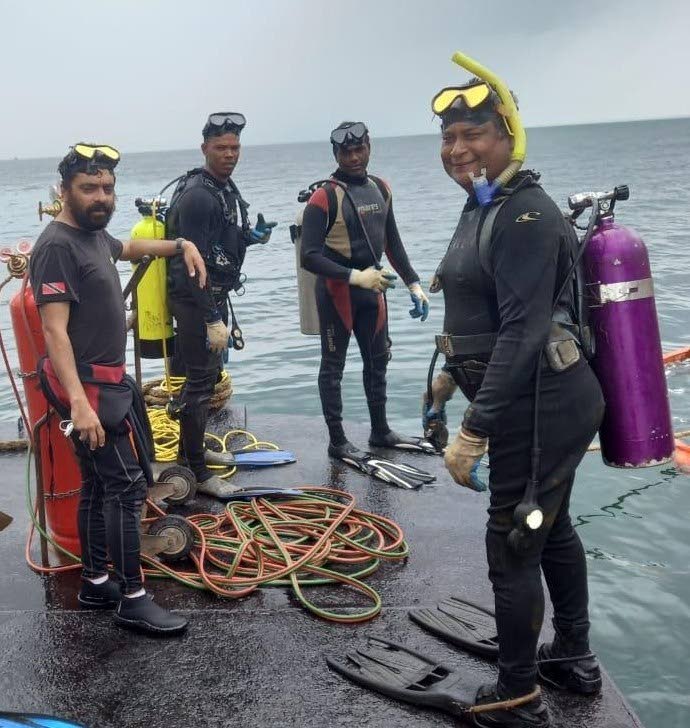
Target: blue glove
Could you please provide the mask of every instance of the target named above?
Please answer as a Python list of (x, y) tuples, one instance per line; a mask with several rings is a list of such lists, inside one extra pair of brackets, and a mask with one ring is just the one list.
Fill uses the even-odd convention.
[(429, 406), (425, 399), (422, 415), (422, 428), (424, 432), (428, 429), (430, 422), (442, 422), (445, 426), (447, 423), (447, 417), (445, 407), (438, 411), (433, 407), (433, 404)]
[(409, 311), (410, 316), (413, 318), (419, 318), (423, 322), (427, 319), (429, 311), (429, 302), (427, 297), (424, 293), (418, 281), (409, 285), (408, 287), (414, 308)]
[(278, 222), (266, 222), (262, 213), (259, 213), (257, 217), (257, 222), (255, 227), (250, 229), (250, 243), (253, 244), (259, 243), (260, 244), (266, 244), (270, 239), (273, 228), (277, 226)]

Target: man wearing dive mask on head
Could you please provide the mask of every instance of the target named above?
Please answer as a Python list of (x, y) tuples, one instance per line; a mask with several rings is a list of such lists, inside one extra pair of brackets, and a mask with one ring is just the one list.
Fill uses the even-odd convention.
[(395, 270), (409, 288), (414, 306), (410, 314), (424, 321), (428, 314), (428, 301), (419, 284), (419, 278), (410, 264), (399, 234), (393, 213), (391, 188), (382, 180), (367, 174), (370, 152), (368, 128), (361, 122), (342, 122), (331, 134), (332, 150), (338, 166), (332, 177), (333, 182), (318, 188), (310, 198), (303, 215), (301, 261), (303, 267), (317, 275), (316, 296), (320, 322), (322, 355), (319, 377), (319, 391), (330, 439), (329, 453), (337, 458), (363, 456), (346, 438), (342, 424), (341, 382), (350, 336), (354, 332), (364, 364), (363, 377), (371, 423), (370, 445), (379, 447), (406, 448), (415, 446), (415, 441), (392, 432), (386, 419), (386, 370), (389, 357), (387, 315), (384, 293), (397, 277), (380, 265), (384, 251)]
[[(572, 267), (578, 241), (556, 205), (538, 184), (539, 175), (529, 171), (519, 172), (481, 203), (475, 193), (479, 182), (490, 187), (511, 162), (514, 138), (497, 93), (486, 82), (475, 78), (466, 85), (440, 91), (431, 103), (442, 124), (441, 159), (446, 173), (469, 194), (457, 228), (437, 271), (432, 290), (443, 290), (445, 305), (444, 335), (437, 337), (437, 347), (447, 356), (444, 371), (433, 381), (434, 413), (439, 414), (457, 386), (470, 401), (458, 434), (445, 453), (446, 466), (456, 482), (477, 491), (486, 489), (476, 470), (488, 444), (490, 505), (486, 541), (489, 575), (494, 589), (499, 648), (499, 682), (478, 699), (485, 702), (531, 694), (537, 679), (537, 643), (544, 614), (543, 571), (554, 608), (555, 640), (539, 648), (539, 674), (543, 681), (583, 694), (596, 694), (602, 686), (598, 663), (590, 651), (586, 563), (583, 548), (570, 520), (569, 503), (576, 469), (601, 422), (604, 406), (600, 387), (583, 354), (582, 328)], [(475, 719), (481, 726), (549, 726), (547, 708), (537, 699), (519, 709), (478, 714)], [(530, 523), (516, 507), (523, 502), (532, 470), (535, 387), (539, 385), (537, 499), (544, 518)]]
[[(260, 213), (255, 227), (250, 226), (245, 203), (231, 177), (240, 158), (240, 135), (246, 123), (245, 116), (235, 112), (212, 113), (202, 131), (205, 166), (188, 172), (178, 184), (172, 197), (166, 223), (167, 236), (181, 236), (195, 241), (207, 265), (208, 283), (204, 291), (190, 285), (182, 267), (173, 260), (169, 266), (168, 291), (171, 309), (176, 321), (175, 356), (174, 370), (186, 377), (180, 398), (180, 435), (178, 461), (190, 467), (195, 474), (200, 492), (220, 498), (227, 497), (237, 488), (213, 473), (207, 467), (204, 435), (208, 417), (209, 402), (222, 367), (222, 356), (229, 346), (228, 315), (228, 295), (241, 287), (241, 269), (248, 245), (268, 243), (275, 222), (266, 222)], [(222, 457), (215, 453), (216, 465)]]
[[(206, 267), (196, 247), (187, 240), (116, 240), (105, 229), (115, 208), (115, 168), (121, 155), (111, 146), (76, 143), (60, 163), (62, 210), (40, 235), (30, 259), (30, 277), (36, 302), (39, 307), (48, 356), (38, 365), (40, 380), (47, 398), (62, 418), (71, 421), (74, 442), (82, 474), (78, 521), (83, 567), (79, 603), (87, 609), (116, 608), (114, 620), (121, 625), (156, 634), (173, 634), (185, 630), (188, 621), (157, 606), (143, 590), (139, 557), (141, 508), (152, 479), (147, 446), (137, 424), (135, 397), (141, 396), (125, 374), (126, 321), (125, 306), (115, 261), (140, 259), (145, 255), (176, 256), (195, 287), (206, 285)], [(109, 579), (107, 570), (108, 553), (113, 563), (119, 584)]]

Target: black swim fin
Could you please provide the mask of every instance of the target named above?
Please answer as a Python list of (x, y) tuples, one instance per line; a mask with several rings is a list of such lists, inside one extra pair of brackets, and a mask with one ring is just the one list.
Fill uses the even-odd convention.
[(488, 659), (498, 659), (498, 640), (494, 612), (477, 604), (452, 596), (439, 602), (434, 609), (414, 609), (407, 614), (415, 623), (444, 641), (462, 649)]
[[(481, 676), (472, 681), (462, 673), (436, 660), (397, 643), (380, 638), (370, 637), (365, 645), (347, 653), (345, 661), (327, 657), (327, 662), (330, 668), (357, 684), (396, 699), (416, 705), (437, 709), (471, 723), (476, 714), (512, 711), (531, 702), (534, 710), (545, 713), (545, 708), (541, 705), (539, 688), (528, 695), (509, 701), (503, 701), (496, 697), (493, 691), (480, 684)], [(548, 719), (544, 722), (528, 723), (536, 726), (548, 726)]]
[[(413, 609), (407, 614), (414, 622), (438, 638), (461, 649), (487, 659), (494, 660), (498, 659), (498, 639), (494, 611), (472, 602), (453, 596), (439, 602), (434, 609)], [(540, 680), (554, 687), (585, 695), (595, 694), (601, 690), (601, 678), (599, 664), (592, 652), (571, 656), (553, 649), (554, 643), (542, 644), (538, 651), (537, 666)]]
[(435, 476), (413, 466), (402, 463), (395, 463), (377, 458), (375, 455), (358, 450), (350, 442), (340, 446), (329, 445), (328, 451), (331, 456), (336, 458), (358, 470), (377, 479), (395, 486), (407, 489), (416, 489), (435, 480)]

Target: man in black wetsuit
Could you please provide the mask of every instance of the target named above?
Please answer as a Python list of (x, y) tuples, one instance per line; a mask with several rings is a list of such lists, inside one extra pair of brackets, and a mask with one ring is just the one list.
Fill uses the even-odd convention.
[[(75, 446), (82, 474), (78, 521), (83, 566), (82, 583), (78, 598), (83, 607), (95, 609), (116, 607), (115, 621), (124, 626), (158, 634), (174, 634), (186, 629), (187, 620), (156, 605), (142, 587), (139, 553), (140, 516), (150, 470), (143, 447), (136, 448), (135, 430), (128, 412), (132, 405), (133, 392), (126, 382), (124, 369), (126, 336), (125, 306), (116, 265), (117, 260), (137, 260), (145, 255), (176, 256), (195, 286), (205, 285), (205, 266), (195, 246), (187, 240), (116, 240), (105, 229), (115, 208), (115, 168), (120, 155), (113, 147), (76, 144), (60, 163), (63, 210), (41, 233), (30, 257), (30, 275), (34, 296), (40, 312), (48, 356), (41, 366), (41, 379), (49, 391), (51, 402), (62, 416), (71, 420)], [(107, 570), (108, 554), (113, 563), (119, 584), (109, 579)]]
[(172, 197), (166, 221), (167, 237), (184, 237), (195, 242), (206, 263), (209, 280), (204, 290), (192, 285), (179, 262), (171, 260), (168, 274), (168, 291), (171, 310), (176, 320), (175, 357), (186, 378), (181, 395), (179, 461), (192, 469), (200, 492), (220, 498), (226, 497), (235, 490), (232, 484), (213, 474), (207, 466), (204, 438), (211, 396), (222, 367), (222, 354), (228, 347), (228, 295), (241, 286), (240, 274), (247, 247), (253, 244), (268, 242), (275, 223), (267, 223), (260, 213), (255, 227), (250, 227), (245, 203), (231, 177), (240, 157), (240, 134), (246, 122), (242, 113), (212, 113), (202, 131), (204, 141), (201, 148), (205, 158), (205, 166), (191, 171), (179, 182)]
[(331, 133), (332, 148), (338, 167), (332, 177), (334, 182), (318, 188), (310, 198), (304, 212), (302, 224), (301, 263), (305, 269), (318, 275), (316, 295), (320, 324), (322, 356), (318, 381), (322, 407), (330, 437), (329, 452), (334, 458), (359, 451), (346, 439), (342, 424), (341, 382), (350, 336), (354, 332), (364, 364), (363, 378), (371, 422), (370, 445), (380, 447), (414, 447), (414, 441), (392, 432), (386, 419), (386, 370), (389, 357), (389, 347), (385, 290), (392, 287), (395, 276), (379, 264), (384, 251), (392, 266), (408, 287), (415, 307), (410, 313), (424, 321), (428, 313), (428, 300), (409, 261), (398, 231), (393, 212), (391, 188), (382, 180), (367, 174), (370, 151), (369, 131), (362, 122), (344, 122)]
[[(589, 651), (588, 596), (585, 553), (569, 517), (569, 502), (576, 469), (601, 422), (604, 405), (600, 387), (582, 352), (588, 345), (578, 308), (577, 281), (571, 271), (578, 241), (562, 214), (538, 183), (538, 174), (519, 171), (488, 205), (480, 206), (471, 180), (485, 170), (490, 183), (509, 165), (513, 144), (504, 119), (497, 111), (498, 97), (489, 87), (481, 104), (481, 91), (466, 91), (485, 84), (477, 79), (458, 89), (455, 99), (438, 112), (442, 123), (441, 159), (447, 174), (469, 194), (450, 246), (439, 266), (432, 290), (443, 290), (445, 302), (444, 335), (436, 339), (440, 351), (446, 355), (446, 366), (433, 383), (433, 415), (439, 413), (458, 385), (470, 402), (456, 439), (446, 449), (445, 464), (456, 482), (478, 491), (485, 488), (476, 470), (488, 444), (490, 504), (486, 540), (489, 574), (493, 586), (499, 642), (499, 682), (485, 691), (483, 702), (527, 695), (533, 691), (537, 677), (537, 643), (543, 621), (544, 603), (541, 575), (543, 571), (554, 608), (555, 641), (539, 648), (539, 674), (543, 680), (583, 694), (597, 693), (602, 685), (597, 660)], [(540, 369), (538, 503), (543, 511), (543, 524), (532, 532), (515, 508), (523, 499), (532, 468), (533, 415), (537, 365)], [(545, 707), (538, 698), (520, 709), (476, 715), (481, 726), (548, 726), (550, 721)], [(560, 300), (554, 300), (567, 279)]]

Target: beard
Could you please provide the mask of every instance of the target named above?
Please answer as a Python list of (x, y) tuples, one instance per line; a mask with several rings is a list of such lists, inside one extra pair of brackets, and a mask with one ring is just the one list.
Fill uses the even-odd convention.
[(71, 206), (71, 211), (75, 221), (81, 229), (92, 232), (105, 229), (109, 223), (115, 209), (115, 205), (110, 205), (97, 203), (85, 208), (81, 208), (74, 205)]

